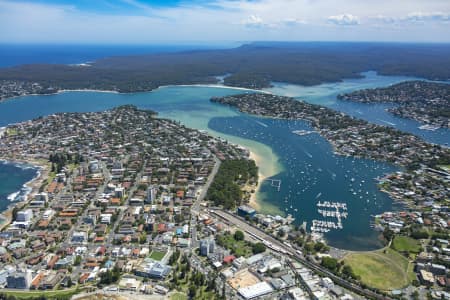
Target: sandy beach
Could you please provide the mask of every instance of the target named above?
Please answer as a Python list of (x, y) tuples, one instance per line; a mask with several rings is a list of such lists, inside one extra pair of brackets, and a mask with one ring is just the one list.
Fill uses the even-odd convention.
[(269, 91), (240, 87), (228, 86), (220, 84), (182, 84), (180, 85), (163, 85), (158, 87), (157, 89), (171, 87), (204, 87), (209, 88), (207, 87), (214, 88), (229, 89), (247, 91), (262, 93), (267, 94), (271, 94), (271, 92)]
[(249, 154), (250, 159), (254, 160), (258, 168), (258, 184), (254, 193), (252, 193), (250, 198), (249, 205), (257, 210), (261, 210), (261, 199), (258, 199), (259, 190), (264, 180), (269, 177), (275, 175), (281, 171), (279, 166), (277, 162), (272, 160), (277, 158), (272, 152), (270, 157), (264, 157), (254, 149), (249, 149), (250, 155)]

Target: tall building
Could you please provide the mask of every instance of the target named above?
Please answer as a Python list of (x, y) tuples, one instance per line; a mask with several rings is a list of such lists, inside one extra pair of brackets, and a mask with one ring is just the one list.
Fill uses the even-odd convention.
[(154, 200), (155, 201), (157, 194), (157, 189), (155, 187), (151, 186), (148, 189), (147, 193), (147, 197), (145, 201), (147, 203), (153, 204)]
[(17, 212), (16, 219), (17, 222), (30, 222), (32, 220), (33, 216), (33, 211), (31, 209), (27, 209), (22, 211)]
[(31, 270), (26, 269), (21, 271), (17, 269), (17, 272), (11, 273), (8, 275), (7, 280), (7, 286), (8, 288), (17, 289), (28, 289), (30, 286), (32, 279), (32, 277)]
[(203, 256), (207, 256), (210, 254), (214, 253), (215, 243), (213, 239), (205, 239), (200, 241), (200, 254)]

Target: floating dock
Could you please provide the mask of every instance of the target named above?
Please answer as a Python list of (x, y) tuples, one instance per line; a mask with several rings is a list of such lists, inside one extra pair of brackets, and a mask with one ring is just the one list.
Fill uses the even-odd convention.
[[(343, 229), (342, 219), (348, 218), (347, 204), (342, 202), (333, 202), (325, 201), (323, 202), (319, 201), (316, 205), (318, 208), (318, 213), (322, 215), (325, 218), (336, 218), (338, 221), (318, 220), (313, 220), (312, 222), (311, 231), (314, 233), (326, 233), (333, 229), (336, 230)], [(321, 208), (329, 208), (327, 209), (323, 209)]]

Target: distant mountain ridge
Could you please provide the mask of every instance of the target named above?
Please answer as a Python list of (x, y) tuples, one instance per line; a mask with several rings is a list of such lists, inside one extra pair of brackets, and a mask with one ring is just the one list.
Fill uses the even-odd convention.
[(335, 43), (331, 42), (303, 43), (280, 43), (256, 42), (231, 49), (217, 50), (192, 50), (174, 53), (157, 53), (141, 55), (111, 57), (97, 60), (89, 66), (75, 66), (52, 64), (34, 64), (0, 69), (0, 80), (13, 80), (33, 82), (59, 89), (89, 89), (112, 90), (123, 92), (148, 91), (163, 85), (180, 84), (211, 83), (217, 82), (216, 75), (232, 74), (224, 79), (224, 85), (259, 89), (270, 86), (271, 82), (285, 82), (304, 85), (314, 85), (326, 82), (334, 82), (349, 78), (358, 78), (363, 71), (374, 70), (384, 75), (400, 75), (420, 77), (436, 80), (448, 80), (450, 76), (450, 44), (399, 44), (377, 43)]

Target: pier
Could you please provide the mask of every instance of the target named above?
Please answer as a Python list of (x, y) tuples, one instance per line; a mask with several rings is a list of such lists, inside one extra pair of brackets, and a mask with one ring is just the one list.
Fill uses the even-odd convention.
[[(319, 201), (316, 205), (318, 208), (318, 213), (322, 215), (325, 218), (336, 218), (337, 222), (332, 221), (320, 220), (313, 220), (312, 222), (311, 231), (315, 233), (326, 233), (333, 229), (343, 229), (342, 219), (344, 219), (348, 217), (347, 207), (347, 203), (337, 202), (333, 202), (325, 201), (323, 202)], [(328, 208), (333, 210), (321, 209), (323, 208)]]
[(281, 180), (275, 179), (267, 179), (265, 180), (270, 181), (272, 187), (275, 187), (277, 190), (279, 192), (281, 188)]

